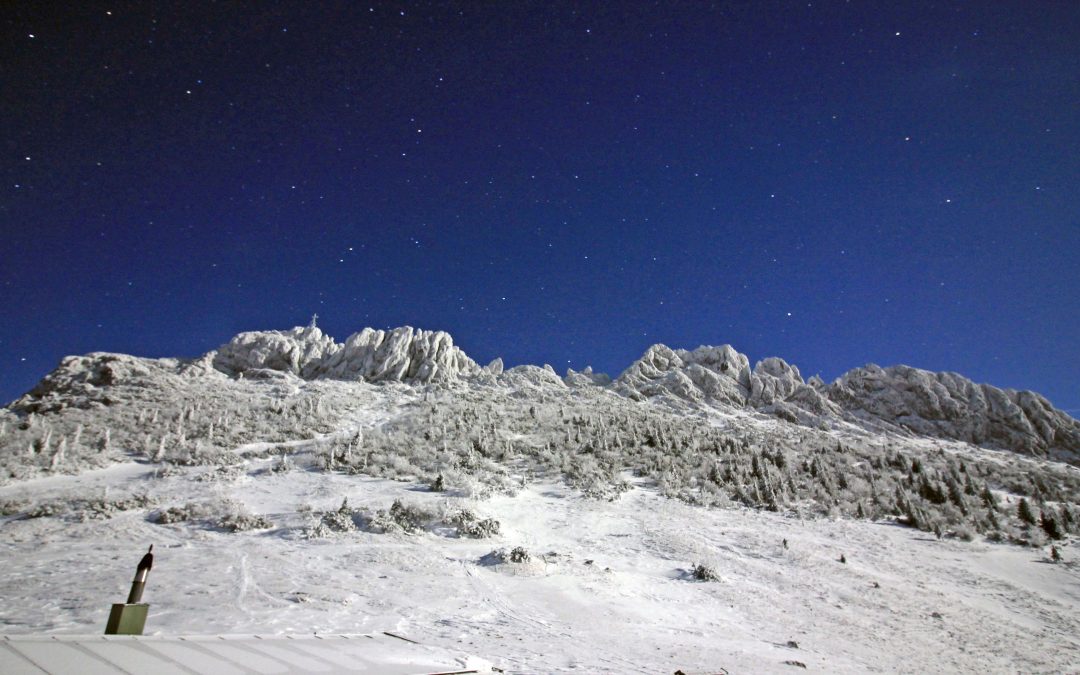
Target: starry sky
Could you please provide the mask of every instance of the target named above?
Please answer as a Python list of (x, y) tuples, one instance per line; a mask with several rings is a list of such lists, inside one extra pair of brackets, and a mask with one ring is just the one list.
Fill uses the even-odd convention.
[(0, 400), (21, 395), (66, 355), (108, 350), (146, 356), (194, 356), (215, 348), (240, 331), (304, 326), (316, 312), (322, 329), (341, 340), (364, 326), (445, 329), (473, 359), (594, 369), (616, 375), (654, 342), (682, 348), (729, 343), (755, 360), (775, 354), (826, 380), (868, 362), (955, 371), (998, 386), (1037, 390), (1077, 416), (1080, 404), (1080, 3), (1069, 0), (726, 2), (190, 2), (8, 3), (0, 17)]

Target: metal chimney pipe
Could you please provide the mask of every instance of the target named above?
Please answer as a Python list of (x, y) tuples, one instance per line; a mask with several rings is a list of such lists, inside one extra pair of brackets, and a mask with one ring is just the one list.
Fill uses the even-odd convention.
[(131, 604), (140, 603), (148, 574), (152, 567), (153, 561), (153, 545), (151, 544), (148, 551), (143, 557), (139, 563), (137, 569), (127, 601), (127, 604)]

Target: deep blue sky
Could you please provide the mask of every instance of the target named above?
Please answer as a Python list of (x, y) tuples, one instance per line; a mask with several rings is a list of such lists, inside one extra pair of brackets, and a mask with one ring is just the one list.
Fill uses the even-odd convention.
[(363, 326), (443, 329), (474, 358), (619, 372), (656, 341), (676, 347), (729, 343), (755, 360), (775, 354), (827, 379), (869, 362), (958, 371), (980, 382), (1039, 391), (1076, 414), (1080, 401), (1080, 3), (1074, 2), (814, 2), (399, 3), (12, 3), (3, 10), (0, 48), (0, 401), (23, 393), (65, 355), (102, 350), (149, 356), (193, 356), (214, 348), (239, 331), (292, 327), (319, 313), (319, 325), (340, 340)]

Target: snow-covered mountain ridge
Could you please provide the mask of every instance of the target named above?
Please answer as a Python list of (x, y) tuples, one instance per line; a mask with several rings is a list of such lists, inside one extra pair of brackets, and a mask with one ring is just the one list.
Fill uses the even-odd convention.
[(766, 358), (751, 368), (747, 357), (728, 345), (699, 347), (691, 351), (655, 344), (613, 381), (605, 375), (569, 371), (561, 378), (549, 367), (521, 366), (504, 371), (500, 358), (483, 368), (455, 345), (449, 333), (402, 327), (387, 331), (365, 328), (339, 343), (313, 325), (284, 331), (242, 332), (220, 348), (194, 360), (155, 360), (102, 353), (68, 358), (29, 393), (12, 404), (13, 410), (44, 410), (59, 404), (56, 397), (80, 391), (93, 399), (94, 389), (130, 377), (207, 377), (260, 378), (288, 375), (307, 380), (321, 379), (368, 382), (398, 382), (411, 385), (470, 383), (489, 386), (541, 388), (555, 395), (564, 387), (598, 386), (636, 401), (655, 399), (693, 408), (754, 410), (799, 425), (830, 428), (842, 423), (960, 441), (1063, 459), (1075, 463), (1080, 461), (1080, 423), (1035, 392), (1010, 390), (976, 383), (956, 373), (937, 373), (904, 366), (881, 367), (870, 365), (849, 371), (829, 385), (816, 377), (804, 380), (798, 368), (777, 357)]
[(339, 344), (314, 327), (241, 334), (224, 346), (195, 359), (151, 359), (100, 353), (68, 357), (30, 392), (0, 411), (0, 548), (14, 564), (0, 579), (0, 621), (10, 633), (100, 633), (110, 601), (123, 598), (134, 562), (149, 543), (156, 543), (148, 625), (153, 632), (349, 633), (387, 630), (492, 660), (511, 672), (795, 672), (799, 665), (823, 672), (1064, 672), (1080, 657), (1080, 568), (1074, 562), (1080, 530), (1080, 472), (1071, 438), (1076, 423), (1031, 393), (995, 390), (958, 377), (901, 367), (856, 369), (829, 385), (774, 357), (755, 364), (729, 346), (679, 350), (656, 344), (615, 380), (587, 369), (560, 376), (549, 366), (479, 366), (441, 332), (365, 330)]

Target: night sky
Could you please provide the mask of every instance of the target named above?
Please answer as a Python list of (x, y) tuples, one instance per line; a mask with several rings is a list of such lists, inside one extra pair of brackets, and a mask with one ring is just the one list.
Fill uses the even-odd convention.
[(340, 340), (365, 326), (446, 329), (472, 358), (619, 373), (654, 342), (682, 348), (729, 343), (755, 360), (775, 354), (826, 380), (869, 362), (956, 371), (980, 382), (1039, 391), (1075, 415), (1080, 405), (1080, 1), (627, 3), (114, 2), (7, 3), (0, 15), (0, 401), (22, 394), (66, 355), (108, 350), (146, 356), (194, 356), (215, 348), (240, 331), (304, 326), (318, 312), (320, 327)]

